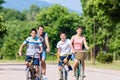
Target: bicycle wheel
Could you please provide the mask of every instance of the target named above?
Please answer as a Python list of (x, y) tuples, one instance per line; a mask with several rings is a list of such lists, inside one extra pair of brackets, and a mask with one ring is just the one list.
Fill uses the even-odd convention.
[(80, 72), (79, 76), (80, 74), (80, 80), (83, 80), (84, 79), (83, 74), (83, 68), (81, 62), (79, 65)]
[(67, 76), (68, 74), (65, 68), (63, 66), (62, 71), (62, 78), (61, 79), (63, 80), (67, 80)]
[(75, 74), (76, 80), (79, 80), (80, 72), (80, 64), (78, 64)]
[(42, 71), (41, 62), (39, 62), (39, 79), (42, 80), (43, 80)]
[(26, 80), (34, 80), (34, 72), (29, 68), (27, 68), (26, 73)]

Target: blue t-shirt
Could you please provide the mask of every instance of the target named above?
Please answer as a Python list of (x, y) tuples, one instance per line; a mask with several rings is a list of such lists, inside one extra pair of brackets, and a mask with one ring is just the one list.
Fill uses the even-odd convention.
[(29, 56), (33, 57), (33, 55), (35, 54), (34, 58), (35, 57), (36, 58), (38, 58), (38, 54), (35, 53), (39, 53), (37, 52), (40, 51), (40, 47), (42, 46), (42, 43), (38, 37), (32, 38), (33, 37), (29, 37), (22, 43), (27, 45), (26, 55), (30, 55)]
[(45, 37), (48, 37), (48, 34), (45, 32), (44, 31), (42, 36), (39, 36), (39, 33), (38, 36), (39, 38), (42, 43), (44, 52), (46, 49)]

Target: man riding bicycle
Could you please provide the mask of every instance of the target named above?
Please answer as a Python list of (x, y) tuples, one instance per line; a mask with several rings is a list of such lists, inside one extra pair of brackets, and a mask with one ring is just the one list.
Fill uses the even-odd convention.
[(42, 40), (43, 47), (43, 51), (40, 55), (42, 59), (41, 60), (42, 64), (41, 65), (42, 67), (43, 79), (47, 80), (45, 79), (47, 79), (46, 74), (46, 61), (45, 63), (46, 59), (46, 52), (50, 52), (50, 48), (49, 43), (48, 35), (45, 31), (44, 33), (44, 26), (40, 25), (39, 27), (38, 25), (38, 36), (40, 40), (41, 42)]

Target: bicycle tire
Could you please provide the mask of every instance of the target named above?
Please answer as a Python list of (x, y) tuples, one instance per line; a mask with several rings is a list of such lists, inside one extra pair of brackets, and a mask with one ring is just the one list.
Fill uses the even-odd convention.
[(84, 80), (83, 73), (83, 68), (81, 62), (79, 68), (80, 66), (80, 80)]
[(80, 72), (80, 64), (78, 64), (75, 74), (76, 80), (79, 80)]
[(41, 63), (40, 61), (39, 64), (39, 79), (42, 80), (43, 80), (42, 72)]
[(67, 80), (67, 70), (66, 72), (65, 68), (62, 68), (62, 80)]
[(29, 68), (27, 68), (26, 73), (26, 80), (34, 80), (34, 72)]

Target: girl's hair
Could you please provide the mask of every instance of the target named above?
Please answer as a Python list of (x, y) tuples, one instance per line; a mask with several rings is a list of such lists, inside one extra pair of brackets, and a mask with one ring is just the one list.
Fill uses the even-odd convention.
[(39, 25), (38, 28), (38, 30), (41, 26), (44, 30), (44, 26), (43, 25)]
[(78, 26), (77, 25), (76, 30), (79, 29), (83, 30), (81, 29), (83, 29), (82, 26)]
[(33, 27), (30, 31), (30, 33), (33, 31), (35, 31), (37, 35), (37, 30), (34, 28)]

